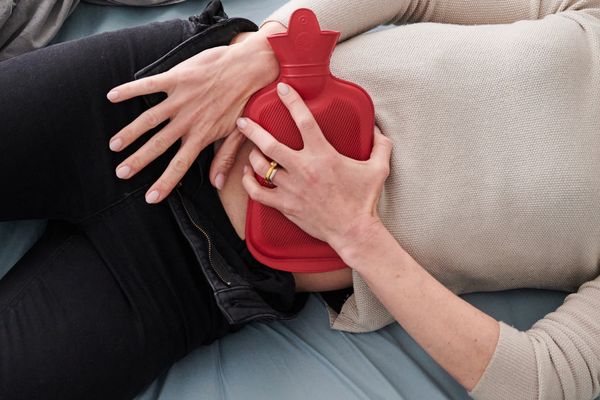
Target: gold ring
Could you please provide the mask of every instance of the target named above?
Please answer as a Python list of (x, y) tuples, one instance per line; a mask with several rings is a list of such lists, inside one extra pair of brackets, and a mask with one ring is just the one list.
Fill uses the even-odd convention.
[(267, 172), (264, 177), (264, 179), (267, 183), (271, 184), (273, 183), (272, 180), (273, 179), (278, 168), (278, 163), (274, 161), (271, 161), (270, 166)]

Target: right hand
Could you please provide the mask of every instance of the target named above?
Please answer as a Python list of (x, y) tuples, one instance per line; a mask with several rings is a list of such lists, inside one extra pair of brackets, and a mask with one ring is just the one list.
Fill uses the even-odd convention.
[(171, 192), (206, 146), (222, 138), (227, 138), (215, 155), (211, 169), (211, 181), (216, 187), (221, 188), (234, 161), (237, 151), (244, 138), (237, 130), (235, 122), (242, 113), (246, 103), (252, 94), (275, 80), (279, 71), (278, 63), (266, 39), (267, 35), (286, 30), (283, 25), (273, 22), (264, 25), (258, 32), (238, 34), (231, 45), (208, 49), (181, 63), (164, 73), (123, 84), (111, 90), (106, 97), (115, 104), (138, 96), (164, 91), (168, 96), (165, 100), (143, 113), (111, 138), (110, 149), (120, 152), (149, 130), (168, 120), (168, 124), (116, 168), (118, 178), (129, 179), (166, 151), (172, 144), (181, 138), (181, 147), (162, 175), (146, 192), (146, 201), (153, 204), (161, 201)]
[[(383, 227), (377, 208), (385, 181), (389, 174), (393, 143), (375, 126), (373, 146), (369, 160), (363, 161), (344, 156), (328, 142), (310, 110), (295, 89), (285, 83), (279, 83), (277, 88), (280, 99), (287, 109), (299, 130), (303, 143), (302, 150), (294, 150), (280, 142), (258, 124), (248, 118), (239, 118), (237, 127), (258, 147), (248, 155), (252, 168), (245, 169), (242, 184), (251, 199), (267, 206), (277, 209), (287, 218), (308, 234), (327, 243), (341, 256), (347, 253), (346, 249), (353, 249), (367, 237), (362, 234), (376, 231)], [(271, 159), (279, 165), (273, 188), (268, 188), (259, 184), (255, 176), (265, 176), (270, 166)]]

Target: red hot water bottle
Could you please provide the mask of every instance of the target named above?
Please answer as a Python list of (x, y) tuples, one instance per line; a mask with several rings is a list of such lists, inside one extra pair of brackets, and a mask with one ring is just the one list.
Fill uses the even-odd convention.
[[(325, 136), (335, 149), (343, 155), (359, 160), (368, 160), (373, 145), (374, 111), (373, 103), (365, 90), (355, 84), (333, 77), (329, 69), (330, 58), (339, 36), (339, 31), (322, 31), (315, 15), (310, 9), (298, 9), (291, 16), (287, 32), (270, 36), (268, 40), (280, 63), (280, 75), (275, 82), (254, 94), (247, 104), (244, 115), (257, 122), (279, 141), (291, 148), (298, 150), (303, 147), (301, 135), (288, 111), (279, 98), (276, 88), (278, 82), (285, 82), (297, 90), (308, 106)], [(247, 210), (245, 233), (248, 249), (257, 260), (271, 268), (294, 272), (324, 272), (346, 268), (345, 264), (328, 244), (310, 236), (276, 210), (249, 199)], [(270, 186), (262, 177), (256, 176), (257, 180), (265, 186)]]

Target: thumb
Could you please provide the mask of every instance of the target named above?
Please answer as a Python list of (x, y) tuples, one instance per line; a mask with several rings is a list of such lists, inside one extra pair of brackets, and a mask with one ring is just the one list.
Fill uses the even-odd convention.
[(236, 129), (226, 137), (216, 152), (212, 161), (209, 174), (211, 183), (219, 190), (222, 189), (226, 181), (228, 175), (235, 162), (238, 151), (245, 140), (245, 136), (243, 135)]
[(374, 132), (374, 142), (370, 157), (370, 160), (379, 163), (389, 166), (393, 144), (393, 142), (381, 133), (380, 129), (375, 125)]

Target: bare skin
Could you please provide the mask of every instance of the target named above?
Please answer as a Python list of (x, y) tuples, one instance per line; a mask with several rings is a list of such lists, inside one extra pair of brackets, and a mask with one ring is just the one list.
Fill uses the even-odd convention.
[[(162, 202), (183, 177), (203, 149), (218, 140), (223, 139), (222, 151), (216, 154), (211, 171), (211, 181), (218, 189), (223, 185), (236, 153), (244, 138), (236, 129), (235, 122), (242, 112), (246, 103), (252, 94), (275, 80), (279, 72), (279, 65), (266, 39), (268, 35), (282, 31), (286, 28), (277, 23), (263, 25), (259, 32), (243, 33), (236, 36), (229, 46), (220, 46), (206, 50), (182, 62), (166, 72), (120, 85), (110, 90), (107, 97), (110, 102), (117, 103), (149, 93), (163, 92), (167, 94), (167, 98), (143, 113), (113, 136), (108, 145), (112, 151), (120, 152), (149, 130), (166, 121), (166, 126), (152, 136), (141, 148), (125, 159), (116, 167), (115, 174), (119, 179), (129, 179), (162, 154), (175, 142), (180, 141), (181, 145), (177, 153), (158, 180), (147, 190), (145, 198), (148, 203)], [(214, 91), (222, 94), (215, 99), (203, 94)]]
[[(224, 185), (222, 190), (218, 192), (224, 208), (236, 232), (241, 239), (245, 239), (245, 231), (246, 209), (248, 196), (242, 185), (243, 166), (248, 163), (248, 157), (254, 146), (251, 142), (245, 142), (242, 146), (229, 174), (229, 178)], [(352, 278), (351, 269), (347, 268), (346, 269), (323, 273), (294, 273), (296, 285), (296, 290), (304, 292), (309, 291), (313, 292), (335, 290), (352, 286)]]

